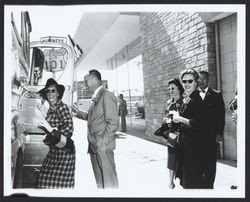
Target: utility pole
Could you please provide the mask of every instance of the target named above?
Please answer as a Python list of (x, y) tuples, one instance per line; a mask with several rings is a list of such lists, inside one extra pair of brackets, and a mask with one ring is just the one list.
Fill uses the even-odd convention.
[(128, 79), (128, 85), (129, 97), (130, 111), (130, 125), (132, 125), (132, 118), (131, 103), (131, 94), (130, 83), (129, 68), (129, 60), (128, 49), (128, 45), (126, 45), (126, 58), (127, 62), (126, 60), (127, 65)]

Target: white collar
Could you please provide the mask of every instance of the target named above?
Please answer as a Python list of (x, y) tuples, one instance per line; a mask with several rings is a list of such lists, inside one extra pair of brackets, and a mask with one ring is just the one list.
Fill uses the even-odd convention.
[(102, 85), (98, 87), (94, 92), (92, 96), (92, 98), (96, 98), (96, 96), (100, 90), (103, 86)]

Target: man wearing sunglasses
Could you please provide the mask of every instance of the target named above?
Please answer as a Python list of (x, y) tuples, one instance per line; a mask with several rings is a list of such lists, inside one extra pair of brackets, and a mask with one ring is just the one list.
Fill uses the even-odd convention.
[(217, 148), (217, 142), (221, 142), (225, 123), (225, 107), (221, 92), (216, 91), (209, 86), (209, 73), (206, 71), (199, 71), (200, 80), (199, 81), (200, 95), (203, 101), (205, 108), (204, 116), (205, 120), (204, 127), (204, 133), (202, 137), (202, 144), (203, 174), (203, 182), (204, 188), (213, 189), (214, 185), (215, 178), (216, 172)]
[(92, 104), (87, 112), (80, 111), (77, 106), (73, 106), (73, 110), (76, 114), (78, 118), (88, 121), (88, 138), (89, 146), (88, 153), (89, 153), (98, 189), (99, 188), (105, 189), (108, 188), (118, 188), (118, 181), (115, 164), (114, 155), (114, 150), (116, 146), (115, 133), (118, 127), (118, 123), (117, 100), (115, 96), (102, 85), (101, 73), (93, 68), (84, 78), (84, 79), (90, 91), (93, 92), (92, 97)]

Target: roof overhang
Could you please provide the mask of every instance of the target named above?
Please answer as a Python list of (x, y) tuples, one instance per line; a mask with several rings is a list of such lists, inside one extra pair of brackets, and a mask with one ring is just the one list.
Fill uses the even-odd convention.
[(76, 70), (88, 70), (93, 68), (100, 69), (108, 69), (107, 63), (106, 61), (113, 56), (128, 44), (137, 38), (140, 34), (139, 17), (140, 13), (122, 12), (113, 12), (103, 13), (97, 12), (99, 13), (84, 13), (81, 20), (76, 32), (74, 36), (74, 41), (80, 46), (83, 51), (83, 55), (79, 60), (76, 65)]

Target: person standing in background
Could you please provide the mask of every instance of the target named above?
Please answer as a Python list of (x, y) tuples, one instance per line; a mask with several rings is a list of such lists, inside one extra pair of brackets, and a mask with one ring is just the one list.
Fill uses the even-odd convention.
[[(183, 104), (183, 99), (182, 95), (184, 91), (183, 87), (178, 79), (175, 78), (168, 81), (168, 83), (169, 87), (168, 87), (171, 98), (166, 102), (165, 109), (165, 116), (163, 120), (163, 122), (169, 123), (171, 121), (169, 117), (169, 112), (175, 110), (173, 111), (179, 112), (182, 104)], [(178, 164), (178, 157), (179, 147), (177, 144), (175, 148), (168, 146), (168, 156), (167, 167), (169, 170), (169, 176), (170, 180), (169, 182), (169, 186), (170, 190), (175, 188), (174, 180)], [(180, 126), (180, 124), (176, 123), (171, 123), (172, 125), (172, 131), (170, 132), (179, 132)]]
[(225, 123), (225, 107), (221, 92), (216, 91), (209, 86), (209, 73), (206, 71), (200, 71), (199, 74), (200, 78), (199, 83), (199, 87), (201, 91), (200, 94), (204, 104), (204, 116), (205, 120), (204, 127), (204, 132), (202, 138), (202, 149), (203, 171), (203, 182), (204, 188), (209, 189), (213, 189), (214, 185), (215, 177), (216, 173), (217, 151), (217, 142), (221, 142)]
[(84, 78), (84, 80), (92, 93), (92, 103), (87, 113), (80, 110), (74, 105), (71, 109), (76, 113), (76, 117), (88, 121), (87, 125), (88, 127), (88, 139), (89, 145), (88, 152), (90, 155), (91, 162), (95, 177), (96, 183), (98, 188), (118, 188), (118, 181), (114, 157), (114, 150), (116, 146), (115, 132), (117, 131), (119, 119), (117, 109), (117, 98), (109, 91), (102, 85), (101, 73), (93, 68)]
[(119, 110), (118, 114), (121, 118), (121, 132), (126, 132), (126, 116), (128, 113), (127, 108), (127, 104), (125, 99), (124, 101), (123, 94), (120, 94), (119, 97)]

